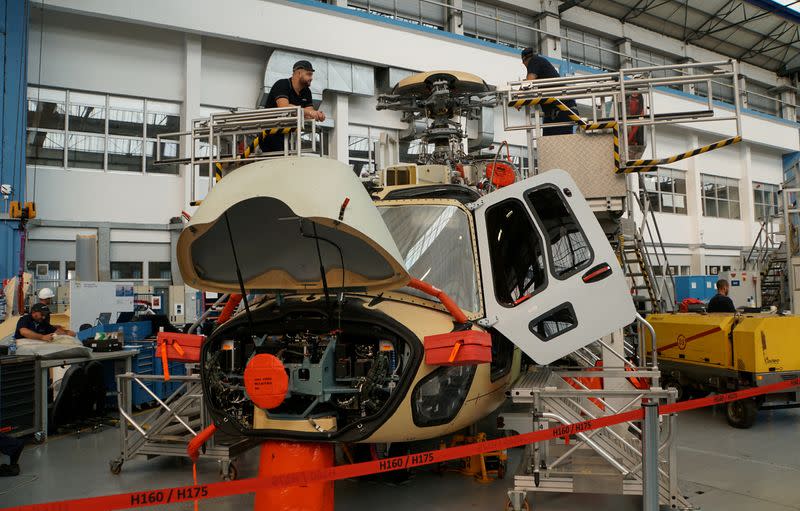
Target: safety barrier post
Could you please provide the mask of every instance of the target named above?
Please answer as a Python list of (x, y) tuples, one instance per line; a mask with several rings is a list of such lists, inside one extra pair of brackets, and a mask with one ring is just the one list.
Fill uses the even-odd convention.
[(643, 445), (642, 453), (643, 459), (642, 473), (643, 477), (643, 511), (659, 511), (659, 474), (658, 470), (659, 428), (659, 413), (657, 401), (650, 400), (642, 403), (644, 414), (642, 433)]

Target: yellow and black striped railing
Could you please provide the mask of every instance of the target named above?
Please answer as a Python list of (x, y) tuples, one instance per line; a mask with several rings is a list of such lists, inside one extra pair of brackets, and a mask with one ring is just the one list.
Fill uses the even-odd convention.
[(683, 153), (660, 159), (649, 159), (629, 160), (623, 166), (620, 154), (619, 131), (619, 125), (618, 121), (588, 122), (579, 116), (559, 99), (551, 97), (540, 97), (536, 98), (514, 100), (508, 102), (508, 107), (521, 108), (526, 106), (545, 105), (553, 105), (562, 111), (567, 113), (570, 120), (576, 124), (582, 131), (589, 131), (611, 129), (613, 134), (615, 173), (626, 173), (656, 171), (659, 165), (669, 164), (717, 149), (741, 142), (742, 136), (733, 137), (687, 151)]
[[(269, 137), (277, 135), (285, 135), (297, 130), (297, 127), (285, 127), (281, 128), (272, 128), (268, 130), (262, 130), (251, 142), (244, 150), (241, 159), (249, 158), (254, 153), (261, 143), (263, 141)], [(215, 173), (214, 171), (215, 182), (219, 182), (223, 176), (223, 166), (218, 161), (215, 165)]]
[(742, 141), (742, 136), (736, 136), (687, 151), (683, 153), (660, 159), (647, 159), (631, 160), (627, 162), (624, 169), (617, 169), (618, 173), (622, 172), (626, 173), (654, 171), (660, 165), (669, 164), (717, 149), (731, 145)]

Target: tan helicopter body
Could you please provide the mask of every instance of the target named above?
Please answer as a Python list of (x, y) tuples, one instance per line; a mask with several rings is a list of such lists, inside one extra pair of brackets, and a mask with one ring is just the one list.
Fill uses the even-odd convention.
[[(260, 438), (344, 442), (397, 442), (432, 438), (464, 428), (495, 410), (505, 400), (505, 392), (519, 374), (523, 351), (536, 363), (548, 364), (631, 322), (635, 314), (619, 267), (599, 225), (571, 178), (562, 171), (547, 172), (484, 196), (467, 186), (446, 184), (385, 188), (372, 198), (348, 166), (327, 158), (289, 157), (262, 161), (243, 166), (216, 184), (178, 240), (178, 263), (188, 286), (234, 294), (243, 288), (262, 297), (209, 336), (203, 347), (202, 368), (205, 398), (215, 423), (223, 429)], [(491, 363), (464, 365), (430, 365), (425, 362), (425, 337), (471, 328), (491, 335)], [(256, 354), (268, 354), (278, 359), (289, 380), (279, 405), (267, 408), (255, 405), (243, 380), (244, 370)], [(460, 325), (439, 300), (407, 286), (413, 277), (447, 292), (469, 320)]]

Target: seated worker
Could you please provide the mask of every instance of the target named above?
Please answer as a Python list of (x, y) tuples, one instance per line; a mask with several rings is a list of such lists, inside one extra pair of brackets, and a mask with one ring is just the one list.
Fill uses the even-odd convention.
[(0, 433), (0, 453), (9, 456), (9, 464), (0, 464), (0, 477), (15, 476), (19, 475), (20, 471), (18, 462), (23, 450), (24, 446), (23, 442), (6, 434)]
[[(272, 86), (266, 100), (265, 108), (299, 106), (303, 108), (305, 119), (313, 119), (317, 121), (324, 121), (326, 117), (323, 112), (314, 109), (310, 85), (312, 83), (314, 70), (312, 64), (305, 60), (299, 60), (293, 66), (293, 72), (291, 77), (277, 80)], [(284, 135), (277, 134), (268, 137), (259, 145), (263, 152), (284, 151)]]
[[(527, 71), (527, 80), (532, 80), (554, 78), (560, 78), (559, 73), (551, 63), (540, 55), (535, 54), (532, 48), (525, 48), (521, 53), (522, 62)], [(572, 122), (567, 113), (561, 110), (556, 106), (552, 104), (540, 105), (543, 113), (543, 124), (554, 123)], [(574, 125), (567, 126), (544, 127), (542, 131), (544, 136), (570, 134), (574, 133)], [(569, 99), (561, 101), (565, 106), (569, 107), (572, 111), (577, 113), (577, 105), (574, 100)]]
[[(49, 310), (52, 300), (55, 296), (54, 292), (49, 288), (42, 288), (37, 295), (39, 300), (38, 303), (43, 305), (48, 308), (48, 312), (46, 313), (44, 321), (49, 324), (50, 322), (50, 314)], [(75, 336), (75, 332), (64, 328), (59, 325), (53, 325), (56, 329), (56, 334)]]
[(18, 320), (14, 336), (17, 339), (27, 339), (51, 342), (58, 329), (53, 326), (46, 320), (46, 316), (49, 312), (49, 308), (41, 303), (37, 303), (32, 306), (29, 314), (24, 315)]
[(711, 313), (714, 312), (724, 312), (733, 313), (737, 311), (731, 298), (728, 297), (729, 289), (729, 283), (724, 279), (719, 279), (716, 283), (717, 294), (708, 301), (707, 312)]

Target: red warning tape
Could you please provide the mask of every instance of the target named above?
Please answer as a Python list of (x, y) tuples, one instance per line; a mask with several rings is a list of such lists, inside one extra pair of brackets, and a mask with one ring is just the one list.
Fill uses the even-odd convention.
[[(340, 480), (443, 462), (577, 434), (625, 422), (643, 419), (643, 409), (637, 409), (632, 411), (528, 433), (472, 444), (366, 462), (315, 470), (201, 485), (168, 488), (15, 507), (6, 509), (10, 511), (102, 511), (178, 503), (202, 499), (209, 499), (254, 492), (270, 487), (304, 486), (311, 483)], [(787, 381), (740, 391), (672, 404), (659, 406), (659, 415), (670, 414), (743, 399), (800, 386), (800, 377)]]

